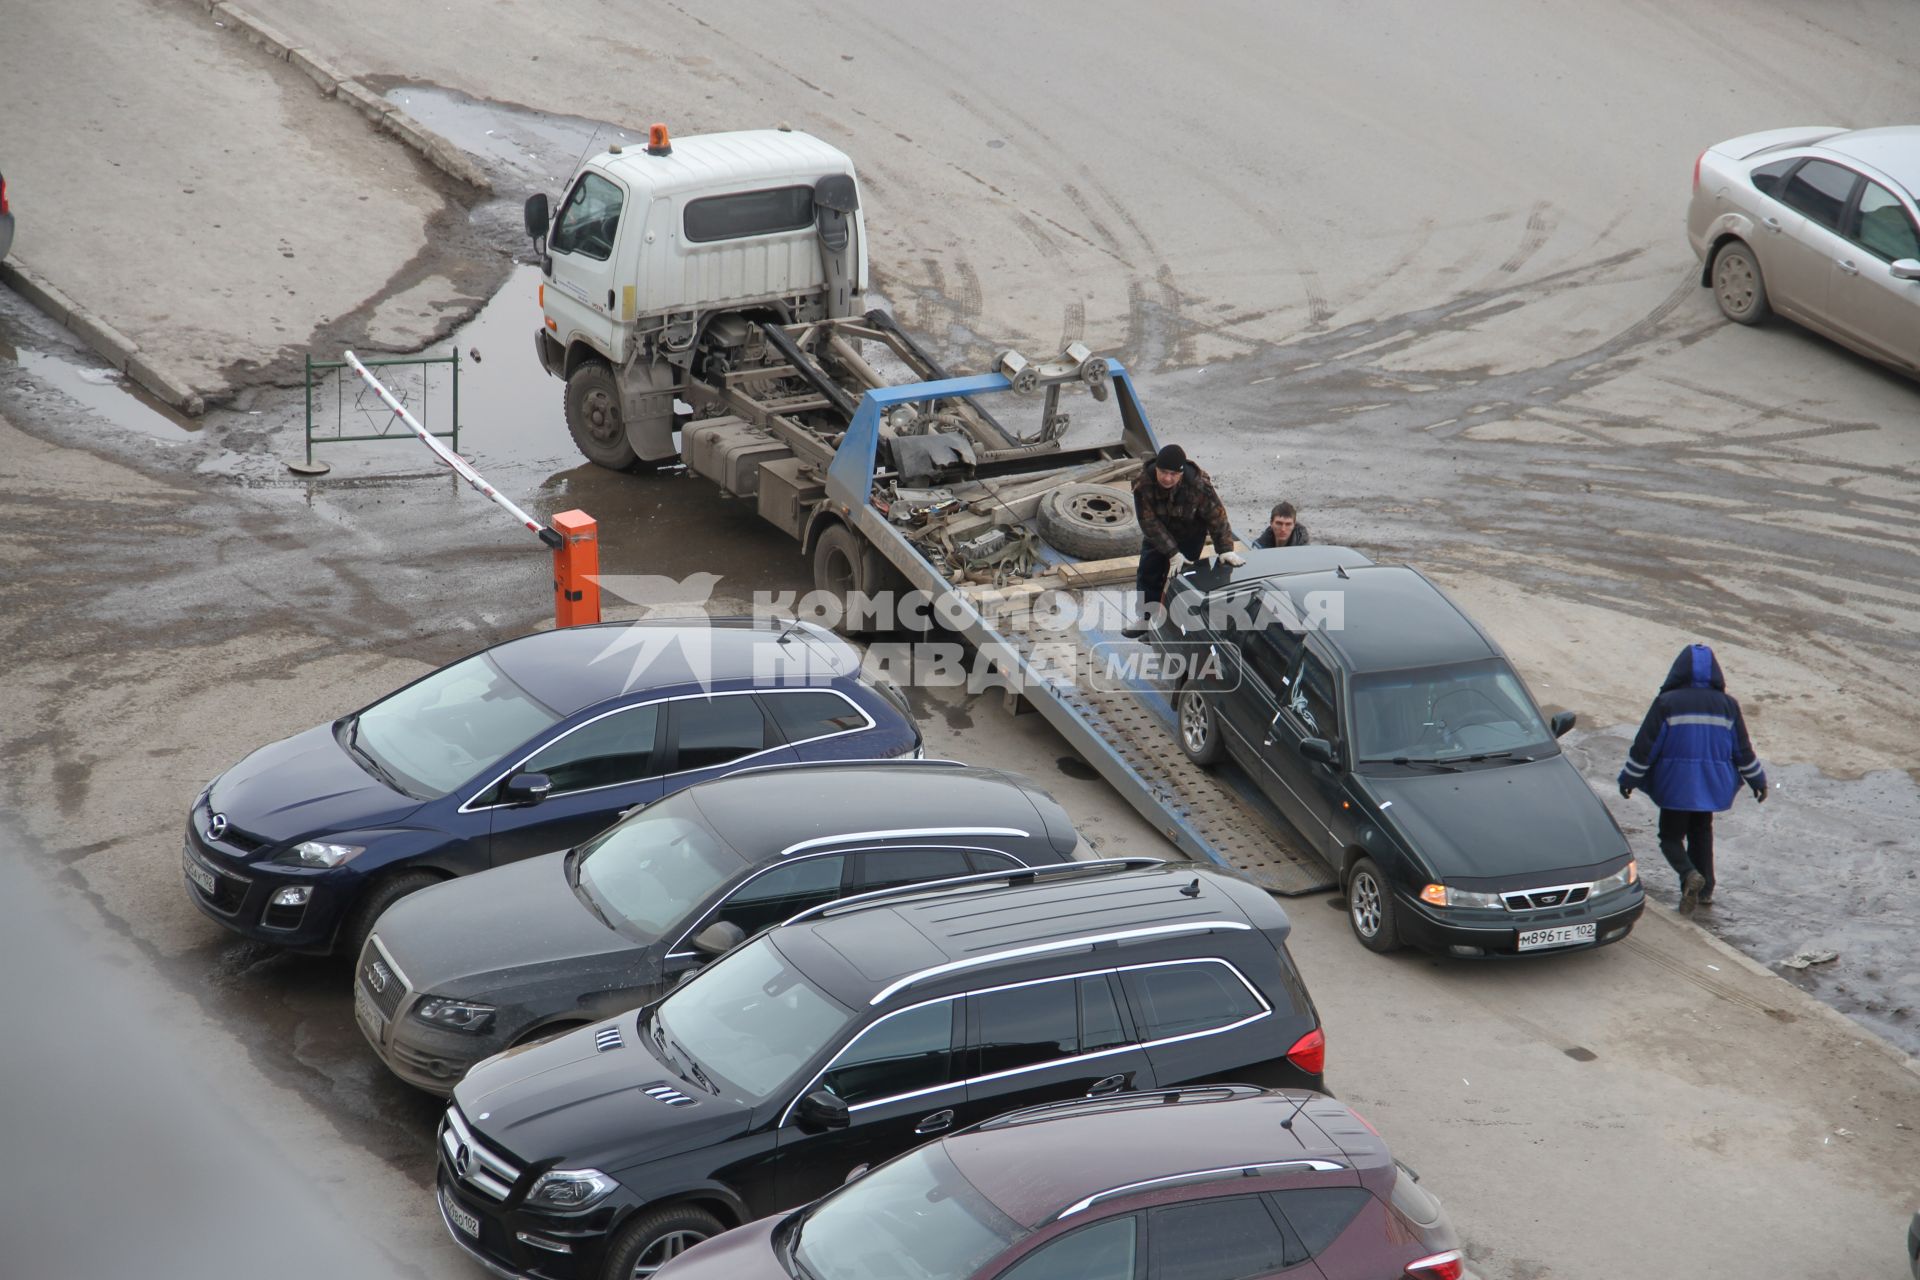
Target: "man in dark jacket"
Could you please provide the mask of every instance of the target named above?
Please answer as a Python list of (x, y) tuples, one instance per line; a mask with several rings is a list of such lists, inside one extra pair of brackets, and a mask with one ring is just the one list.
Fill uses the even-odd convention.
[(1766, 775), (1752, 747), (1738, 702), (1725, 692), (1724, 676), (1710, 647), (1697, 643), (1683, 649), (1675, 660), (1636, 737), (1618, 781), (1623, 798), (1643, 788), (1660, 809), (1658, 835), (1661, 851), (1682, 881), (1681, 911), (1690, 913), (1698, 902), (1711, 902), (1715, 886), (1712, 843), (1713, 813), (1730, 808), (1743, 780), (1759, 803), (1768, 795)]
[(1310, 539), (1307, 528), (1298, 521), (1295, 507), (1289, 502), (1282, 501), (1272, 508), (1269, 525), (1253, 542), (1255, 548), (1268, 549), (1309, 545)]
[[(1149, 615), (1161, 600), (1167, 578), (1184, 562), (1197, 561), (1210, 534), (1216, 554), (1228, 565), (1243, 566), (1246, 560), (1234, 550), (1235, 541), (1226, 510), (1217, 495), (1206, 472), (1188, 460), (1181, 446), (1169, 443), (1142, 471), (1133, 486), (1135, 508), (1143, 539), (1136, 579), (1142, 609)], [(1124, 633), (1130, 636), (1144, 635), (1144, 628), (1134, 627)]]

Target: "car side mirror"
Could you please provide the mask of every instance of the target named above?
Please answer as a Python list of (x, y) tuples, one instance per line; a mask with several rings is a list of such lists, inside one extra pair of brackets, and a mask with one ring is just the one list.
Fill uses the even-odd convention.
[(843, 1181), (843, 1185), (850, 1184), (865, 1175), (872, 1167), (870, 1163), (862, 1163), (851, 1169)]
[(1566, 735), (1577, 724), (1577, 715), (1571, 711), (1562, 711), (1553, 715), (1550, 721), (1550, 726), (1553, 736), (1557, 739)]
[(728, 921), (716, 921), (692, 937), (691, 944), (695, 949), (708, 956), (716, 957), (726, 954), (746, 939), (745, 931), (738, 925)]
[(523, 212), (525, 228), (528, 235), (536, 241), (543, 239), (547, 233), (550, 220), (550, 213), (548, 197), (545, 193), (536, 193), (525, 200)]
[(1890, 275), (1895, 279), (1911, 281), (1920, 281), (1920, 259), (1906, 258), (1893, 261), (1889, 267)]
[(504, 803), (519, 805), (531, 805), (541, 803), (552, 789), (551, 778), (545, 773), (527, 772), (516, 774), (506, 780), (501, 789), (501, 796)]
[(850, 1112), (846, 1102), (827, 1089), (816, 1089), (801, 1099), (796, 1112), (800, 1126), (807, 1130), (821, 1132), (845, 1129), (850, 1125)]
[(1299, 744), (1298, 749), (1301, 756), (1312, 762), (1331, 766), (1336, 763), (1336, 757), (1331, 743), (1326, 739), (1314, 737), (1303, 739)]

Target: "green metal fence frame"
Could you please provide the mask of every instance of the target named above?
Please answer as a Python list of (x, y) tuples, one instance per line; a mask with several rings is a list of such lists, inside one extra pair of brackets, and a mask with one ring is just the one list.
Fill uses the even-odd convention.
[[(452, 426), (449, 432), (428, 432), (437, 438), (449, 439), (452, 450), (457, 453), (459, 436), (458, 393), (460, 358), (457, 348), (445, 356), (431, 357), (399, 357), (363, 359), (362, 364), (372, 367), (451, 365), (451, 406)], [(346, 361), (316, 360), (309, 353), (305, 359), (305, 422), (306, 464), (312, 466), (315, 440), (314, 427), (314, 407), (315, 373), (335, 371), (348, 368)], [(323, 443), (368, 442), (398, 438), (413, 439), (412, 432), (350, 435), (322, 436)], [(425, 423), (429, 380), (423, 375), (421, 409), (417, 417)], [(336, 422), (343, 420), (344, 393), (336, 397)]]

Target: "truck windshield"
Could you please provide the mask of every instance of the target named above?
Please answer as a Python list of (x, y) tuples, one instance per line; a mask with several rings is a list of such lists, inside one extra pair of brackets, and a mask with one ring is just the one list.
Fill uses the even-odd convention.
[(1356, 748), (1360, 761), (1423, 760), (1455, 760), (1475, 755), (1534, 754), (1551, 748), (1552, 737), (1520, 681), (1503, 660), (1495, 660), (1358, 676), (1354, 685)]
[(642, 811), (582, 846), (577, 863), (577, 882), (614, 926), (652, 942), (675, 925), (742, 866), (741, 857), (701, 820), (692, 804), (675, 797)]
[[(966, 1179), (939, 1143), (933, 1143), (891, 1161), (829, 1196), (796, 1222), (788, 1247), (806, 1275), (820, 1280), (865, 1280), (879, 1274), (923, 1280), (962, 1280), (1025, 1233)], [(885, 1271), (875, 1269), (875, 1259), (885, 1259)]]
[(482, 654), (449, 666), (393, 694), (346, 722), (343, 744), (375, 774), (416, 798), (440, 798), (558, 720), (559, 716), (524, 691)]
[(819, 1052), (847, 1022), (850, 1013), (792, 968), (765, 936), (735, 950), (670, 995), (659, 1007), (656, 1019), (675, 1053), (684, 1053), (701, 1072), (732, 1087), (741, 1096), (755, 1104), (766, 1100)]

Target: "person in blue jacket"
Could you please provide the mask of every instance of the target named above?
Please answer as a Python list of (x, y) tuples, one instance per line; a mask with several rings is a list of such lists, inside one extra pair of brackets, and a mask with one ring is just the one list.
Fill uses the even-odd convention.
[(1711, 902), (1715, 884), (1712, 846), (1714, 813), (1730, 808), (1743, 780), (1759, 803), (1768, 795), (1767, 777), (1752, 747), (1738, 701), (1725, 692), (1724, 675), (1710, 647), (1695, 643), (1680, 651), (1638, 731), (1618, 780), (1621, 796), (1630, 797), (1635, 789), (1644, 789), (1660, 810), (1657, 833), (1661, 851), (1682, 882), (1681, 911), (1690, 913), (1698, 903)]

